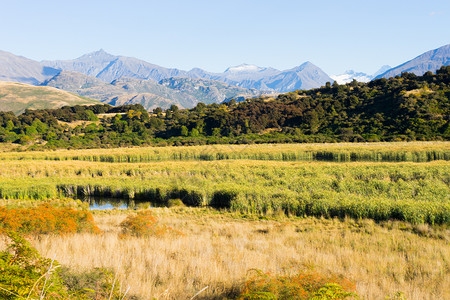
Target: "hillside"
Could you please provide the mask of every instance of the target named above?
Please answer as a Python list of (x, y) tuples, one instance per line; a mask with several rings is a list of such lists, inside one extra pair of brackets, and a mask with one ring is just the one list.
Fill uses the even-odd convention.
[[(207, 104), (220, 103), (225, 100), (237, 97), (252, 97), (259, 96), (263, 93), (258, 90), (239, 87), (227, 84), (226, 83), (214, 80), (196, 79), (175, 77), (177, 78), (170, 78), (162, 80), (158, 83), (166, 87), (179, 91), (192, 97), (198, 101), (194, 104), (201, 102)], [(193, 107), (196, 105), (192, 105), (189, 107)]]
[[(450, 140), (450, 66), (438, 70), (436, 74), (427, 73), (423, 76), (405, 73), (398, 77), (387, 79), (383, 78), (366, 83), (352, 82), (344, 85), (334, 84), (307, 91), (303, 90), (282, 94), (270, 99), (262, 97), (241, 102), (231, 101), (225, 104), (197, 104), (193, 109), (180, 109), (173, 105), (164, 111), (157, 107), (151, 115), (139, 104), (114, 107), (99, 105), (82, 107), (28, 111), (19, 117), (15, 117), (9, 114), (0, 114), (0, 141), (22, 142), (21, 135), (30, 124), (41, 122), (47, 124), (48, 130), (56, 134), (48, 136), (45, 131), (39, 136), (48, 142), (46, 148), (87, 147), (112, 147), (120, 145), (165, 144), (163, 145), (238, 143), (336, 142), (340, 141), (351, 142), (434, 140)], [(100, 125), (77, 126), (73, 131), (58, 125), (58, 121), (69, 122), (92, 119), (94, 114), (109, 113)], [(148, 98), (144, 95), (139, 101), (144, 103)]]
[(90, 105), (100, 103), (96, 100), (88, 99), (51, 87), (38, 87), (26, 84), (0, 81), (0, 111), (11, 111), (17, 114), (23, 113), (27, 109), (49, 109), (58, 108), (63, 106), (84, 105)]

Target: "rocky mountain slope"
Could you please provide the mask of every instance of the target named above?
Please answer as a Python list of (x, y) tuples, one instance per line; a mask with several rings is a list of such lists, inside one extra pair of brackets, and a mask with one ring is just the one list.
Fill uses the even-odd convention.
[(245, 96), (250, 97), (259, 96), (261, 92), (228, 85), (222, 82), (201, 79), (183, 78), (170, 78), (162, 80), (159, 83), (151, 80), (128, 78), (123, 77), (108, 83), (101, 80), (95, 77), (72, 71), (62, 71), (61, 73), (41, 84), (44, 86), (49, 86), (69, 91), (84, 96), (102, 101), (102, 102), (114, 105), (135, 104), (142, 104), (147, 110), (151, 110), (157, 107), (167, 108), (174, 104), (182, 108), (192, 108), (200, 102), (208, 104), (215, 103), (220, 103), (228, 98)]
[(326, 82), (332, 82), (333, 80), (324, 72), (319, 68), (310, 62), (306, 62), (301, 65), (295, 68), (288, 70), (283, 71), (276, 75), (268, 78), (264, 78), (258, 81), (262, 86), (266, 86), (274, 91), (281, 92), (286, 92), (293, 91), (301, 89), (308, 89), (317, 88), (321, 86), (324, 86)]
[(221, 81), (233, 85), (249, 89), (256, 89), (280, 92), (285, 92), (297, 89), (306, 89), (320, 87), (332, 79), (319, 68), (311, 63), (307, 62), (295, 68), (289, 70), (281, 71), (271, 68), (264, 68), (245, 64), (228, 68), (224, 73), (213, 73), (197, 68), (188, 71), (166, 68), (143, 61), (136, 58), (121, 56), (116, 56), (106, 53), (103, 49), (72, 60), (58, 61), (42, 61), (43, 65), (63, 70), (76, 71), (88, 75), (94, 76), (106, 82), (110, 82), (123, 77), (138, 79), (145, 79), (157, 81), (174, 77), (203, 79)]
[(442, 66), (446, 66), (450, 65), (450, 44), (441, 47), (424, 53), (415, 58), (404, 63), (387, 71), (379, 75), (375, 78), (390, 78), (405, 72), (413, 73), (417, 75), (422, 75), (428, 71), (434, 72)]
[(37, 84), (53, 76), (60, 71), (47, 66), (42, 65), (38, 62), (21, 56), (17, 56), (11, 53), (3, 51), (0, 51), (0, 81), (5, 81), (26, 83), (31, 84)]

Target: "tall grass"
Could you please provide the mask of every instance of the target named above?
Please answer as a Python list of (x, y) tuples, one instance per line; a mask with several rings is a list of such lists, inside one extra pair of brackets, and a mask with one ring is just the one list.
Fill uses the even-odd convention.
[[(398, 222), (388, 222), (380, 226), (369, 220), (330, 220), (314, 218), (270, 218), (266, 220), (235, 218), (227, 214), (218, 214), (211, 210), (188, 208), (169, 209), (165, 208), (156, 208), (151, 211), (159, 218), (160, 224), (182, 231), (184, 235), (173, 235), (121, 238), (122, 229), (120, 225), (132, 211), (94, 212), (94, 219), (104, 233), (100, 235), (81, 233), (67, 238), (55, 236), (46, 236), (33, 240), (33, 245), (45, 256), (54, 257), (62, 264), (78, 270), (89, 270), (96, 266), (116, 270), (120, 263), (119, 281), (124, 286), (131, 286), (129, 294), (140, 296), (144, 299), (189, 299), (207, 286), (198, 299), (233, 299), (248, 279), (250, 269), (257, 269), (277, 275), (294, 275), (303, 265), (314, 265), (318, 273), (325, 274), (332, 273), (342, 275), (356, 283), (356, 290), (362, 299), (386, 299), (401, 291), (410, 300), (450, 299), (448, 268), (450, 246), (447, 232), (447, 239), (429, 238), (403, 230), (406, 224)], [(420, 225), (430, 229), (429, 225)]]
[(113, 163), (62, 161), (0, 161), (0, 196), (6, 199), (42, 199), (69, 196), (82, 198), (87, 196), (130, 199), (132, 206), (144, 201), (152, 202), (155, 206), (165, 206), (172, 199), (181, 199), (187, 206), (208, 206), (246, 213), (267, 215), (278, 214), (301, 216), (369, 218), (378, 221), (394, 219), (415, 223), (450, 224), (450, 172), (449, 163), (445, 161), (422, 163), (384, 163), (364, 162), (342, 163), (233, 160), (217, 161), (172, 161), (145, 163)]
[(414, 143), (383, 143), (361, 144), (308, 144), (244, 145), (214, 145), (182, 147), (155, 147), (112, 149), (79, 150), (71, 151), (63, 150), (40, 152), (6, 152), (0, 155), (0, 160), (54, 160), (58, 161), (71, 160), (100, 162), (133, 163), (159, 161), (183, 161), (190, 160), (203, 161), (226, 160), (248, 160), (303, 161), (320, 161), (341, 162), (362, 161), (385, 162), (400, 162), (404, 161), (419, 162), (427, 162), (437, 160), (450, 160), (450, 142), (416, 142)]

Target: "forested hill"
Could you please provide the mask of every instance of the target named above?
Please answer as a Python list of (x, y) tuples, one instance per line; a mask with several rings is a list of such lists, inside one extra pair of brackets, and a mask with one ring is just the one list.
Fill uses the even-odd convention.
[(0, 113), (0, 141), (34, 145), (47, 148), (64, 147), (84, 148), (89, 147), (108, 147), (146, 144), (157, 145), (204, 144), (209, 143), (316, 142), (357, 141), (434, 140), (450, 140), (450, 66), (440, 68), (435, 74), (428, 72), (421, 76), (408, 73), (389, 79), (379, 79), (366, 83), (352, 82), (344, 85), (330, 84), (318, 89), (296, 91), (279, 95), (276, 99), (264, 98), (253, 99), (238, 103), (233, 100), (226, 104), (197, 105), (194, 109), (180, 110), (175, 106), (163, 111), (157, 107), (150, 115), (139, 105), (116, 107), (104, 105), (66, 107), (54, 110), (29, 110), (17, 117), (11, 113)]

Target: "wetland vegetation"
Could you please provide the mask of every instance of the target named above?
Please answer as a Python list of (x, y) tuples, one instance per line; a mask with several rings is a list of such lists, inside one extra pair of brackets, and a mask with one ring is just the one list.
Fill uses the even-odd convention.
[[(249, 299), (262, 293), (282, 299), (291, 293), (303, 294), (306, 300), (328, 292), (343, 298), (378, 299), (388, 297), (392, 299), (444, 299), (450, 295), (444, 287), (449, 285), (450, 164), (448, 160), (450, 149), (448, 142), (418, 142), (414, 143), (235, 145), (218, 145), (187, 147), (167, 147), (11, 152), (0, 152), (0, 183), (2, 231), (37, 228), (26, 235), (42, 257), (51, 257), (66, 268), (57, 281), (61, 291), (79, 299), (113, 291), (112, 279), (116, 280), (114, 294), (119, 299), (124, 296), (131, 298), (181, 299), (194, 297), (201, 299)], [(106, 197), (127, 203), (132, 210), (87, 211), (89, 205), (73, 198), (86, 196)], [(83, 294), (78, 291), (80, 278), (100, 282), (105, 289)], [(54, 228), (62, 228), (63, 233), (54, 232)]]

